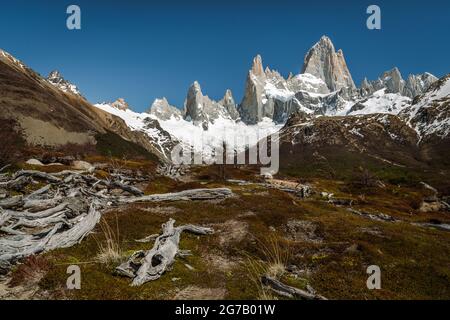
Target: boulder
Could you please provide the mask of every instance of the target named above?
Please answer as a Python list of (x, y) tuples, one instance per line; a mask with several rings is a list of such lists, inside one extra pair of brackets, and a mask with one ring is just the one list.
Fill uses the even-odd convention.
[(77, 160), (72, 162), (72, 167), (77, 170), (85, 170), (91, 173), (94, 172), (95, 168), (93, 165), (85, 161), (81, 161)]
[(40, 161), (36, 159), (30, 159), (26, 161), (26, 164), (31, 165), (44, 166), (44, 164)]

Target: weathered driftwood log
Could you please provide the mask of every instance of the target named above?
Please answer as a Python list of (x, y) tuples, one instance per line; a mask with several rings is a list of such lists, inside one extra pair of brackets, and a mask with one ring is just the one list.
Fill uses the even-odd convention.
[(78, 222), (70, 229), (60, 233), (55, 234), (49, 241), (46, 247), (46, 251), (53, 250), (57, 248), (65, 248), (70, 247), (76, 244), (81, 242), (85, 237), (88, 234), (92, 231), (100, 220), (102, 214), (96, 208), (96, 204), (92, 204), (90, 208), (88, 214), (77, 218)]
[(174, 193), (159, 194), (149, 195), (139, 197), (125, 198), (119, 198), (117, 202), (124, 203), (147, 202), (177, 201), (190, 200), (206, 200), (223, 199), (232, 196), (233, 194), (231, 190), (227, 188), (214, 188), (212, 189), (192, 189)]
[[(55, 207), (45, 210), (37, 212), (19, 211), (7, 210), (3, 210), (3, 214), (8, 214), (9, 218), (14, 218), (18, 219), (22, 218), (26, 219), (31, 220), (39, 219), (48, 217), (62, 211), (67, 207), (68, 203), (67, 202), (59, 205)], [(0, 221), (2, 221), (1, 219), (0, 217)], [(0, 216), (1, 218), (1, 213)]]
[(11, 217), (11, 215), (7, 212), (0, 208), (0, 226), (3, 226)]
[(19, 227), (36, 228), (41, 227), (45, 227), (59, 223), (64, 223), (68, 225), (69, 224), (65, 215), (68, 211), (69, 210), (65, 210), (58, 212), (51, 216), (41, 218), (37, 219), (29, 219), (25, 217), (21, 218), (20, 218), (11, 226), (10, 227), (11, 229), (15, 229)]
[(25, 235), (26, 233), (21, 231), (15, 230), (8, 227), (1, 227), (0, 225), (0, 231), (7, 234), (14, 235)]
[(26, 198), (31, 200), (42, 195), (46, 193), (51, 189), (51, 185), (49, 184), (33, 192), (27, 196), (26, 197)]
[(70, 229), (66, 230), (64, 223), (58, 223), (51, 229), (38, 235), (27, 234), (23, 235), (13, 235), (0, 238), (0, 268), (4, 269), (10, 265), (10, 263), (22, 258), (45, 251), (68, 247), (80, 242), (88, 233), (92, 231), (95, 226), (99, 221), (101, 216), (100, 212), (96, 210), (95, 205), (92, 204), (88, 214), (79, 218), (77, 222)]
[[(100, 217), (100, 212), (88, 204), (95, 203), (97, 209), (113, 204), (153, 201), (205, 200), (222, 199), (232, 195), (231, 190), (223, 188), (215, 189), (195, 189), (174, 193), (144, 196), (142, 191), (130, 184), (125, 183), (126, 176), (119, 175), (120, 181), (111, 181), (99, 179), (92, 175), (76, 171), (64, 171), (51, 174), (34, 170), (21, 170), (1, 181), (2, 185), (11, 188), (21, 188), (28, 183), (32, 183), (34, 178), (47, 181), (47, 185), (27, 195), (24, 188), (20, 190), (24, 195), (9, 197), (7, 193), (0, 197), (0, 269), (4, 270), (19, 259), (30, 255), (60, 247), (67, 247), (75, 244), (94, 228)], [(168, 231), (157, 239), (161, 247), (160, 251), (165, 253), (168, 261), (159, 267), (165, 270), (173, 261), (176, 254), (182, 255), (184, 253), (173, 249), (172, 245), (178, 246), (179, 234), (183, 231), (188, 231), (200, 234), (207, 233), (211, 229), (196, 227), (190, 225), (174, 228), (173, 222), (169, 222)], [(154, 270), (149, 267), (147, 259), (148, 254), (144, 252), (139, 259), (142, 270)], [(148, 273), (141, 271), (132, 276), (137, 284), (147, 279)], [(109, 192), (113, 188), (119, 188), (131, 194), (118, 197)], [(153, 255), (153, 262), (157, 260), (160, 255)]]
[(278, 280), (264, 274), (261, 278), (262, 284), (270, 288), (271, 290), (280, 295), (289, 298), (299, 298), (309, 300), (327, 300), (326, 298), (313, 292), (306, 291), (287, 285), (283, 283)]
[(58, 196), (52, 199), (31, 199), (25, 198), (24, 201), (23, 205), (23, 209), (28, 209), (28, 211), (35, 212), (45, 210), (51, 208), (53, 208), (58, 205), (63, 198), (60, 196)]
[(181, 233), (184, 231), (202, 235), (210, 234), (214, 232), (211, 228), (207, 228), (193, 225), (186, 225), (174, 227), (175, 220), (171, 219), (168, 222), (162, 225), (162, 234), (156, 238), (153, 248), (147, 252), (139, 251), (135, 253), (125, 262), (116, 268), (118, 274), (133, 278), (132, 286), (138, 286), (150, 281), (158, 279), (171, 267), (174, 262), (176, 256), (180, 254), (179, 245)]
[(88, 171), (84, 170), (64, 170), (59, 172), (53, 173), (52, 172), (52, 176), (57, 177), (59, 177), (71, 175), (80, 175), (88, 173)]
[(60, 182), (61, 180), (53, 175), (44, 172), (33, 170), (20, 170), (13, 175), (13, 179), (15, 179), (21, 176), (30, 176), (36, 178), (40, 178), (48, 181), (54, 183)]
[(23, 204), (23, 197), (21, 196), (15, 196), (13, 197), (0, 200), (0, 208), (8, 209), (13, 208), (19, 206)]
[(32, 178), (27, 176), (21, 176), (14, 179), (4, 182), (0, 182), (0, 188), (4, 188), (9, 189), (20, 191), (21, 190), (32, 181)]
[(121, 182), (117, 181), (114, 181), (108, 184), (109, 189), (110, 188), (116, 188), (121, 189), (133, 195), (138, 196), (142, 196), (145, 194), (141, 190), (133, 186), (125, 184)]

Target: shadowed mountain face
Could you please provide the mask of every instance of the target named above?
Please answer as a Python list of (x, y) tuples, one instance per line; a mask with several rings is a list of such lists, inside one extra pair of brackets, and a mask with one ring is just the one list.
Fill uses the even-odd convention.
[(56, 147), (68, 144), (89, 145), (97, 145), (97, 137), (113, 133), (115, 138), (136, 145), (136, 149), (141, 149), (159, 156), (159, 152), (154, 146), (151, 140), (146, 137), (143, 133), (130, 130), (123, 120), (113, 115), (94, 107), (80, 95), (76, 87), (63, 79), (59, 73), (53, 72), (48, 80), (44, 78), (4, 51), (0, 51), (0, 100), (1, 118), (13, 120), (16, 124), (16, 129), (11, 134), (22, 135), (26, 145), (46, 147)]
[[(280, 132), (281, 150), (281, 161), (287, 164), (298, 164), (298, 158), (303, 158), (307, 155), (312, 156), (315, 152), (323, 156), (335, 158), (345, 153), (359, 154), (364, 158), (370, 159), (374, 162), (386, 163), (392, 166), (420, 166), (419, 151), (416, 132), (396, 116), (390, 115), (375, 114), (375, 115), (338, 117), (323, 117), (312, 119), (306, 119), (300, 115), (292, 116), (286, 125)], [(330, 160), (333, 166), (337, 160)], [(311, 163), (321, 162), (317, 159)], [(328, 155), (328, 150), (333, 151)]]

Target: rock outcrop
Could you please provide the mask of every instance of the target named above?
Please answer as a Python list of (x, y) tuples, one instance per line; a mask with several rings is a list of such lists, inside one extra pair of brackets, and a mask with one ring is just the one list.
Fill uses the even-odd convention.
[(419, 95), (424, 93), (429, 87), (439, 79), (431, 74), (426, 72), (418, 75), (409, 75), (407, 80), (405, 86), (403, 94), (408, 97), (413, 98)]
[(159, 119), (162, 120), (168, 120), (172, 118), (179, 119), (183, 118), (182, 117), (182, 111), (177, 108), (169, 104), (169, 103), (165, 97), (161, 98), (163, 99), (155, 99), (148, 111), (148, 113), (155, 116)]
[(227, 89), (223, 98), (219, 102), (226, 110), (231, 118), (231, 119), (236, 120), (240, 117), (240, 116), (237, 110), (237, 106), (233, 97), (232, 93), (230, 89)]
[(382, 89), (386, 89), (384, 93), (397, 93), (403, 96), (411, 98), (411, 99), (425, 92), (432, 84), (438, 80), (435, 76), (427, 72), (419, 75), (409, 75), (406, 81), (403, 78), (400, 71), (396, 66), (394, 68), (383, 73), (377, 80), (371, 81), (364, 79), (361, 85), (360, 92), (361, 96), (364, 97), (372, 95), (373, 93)]
[(392, 93), (402, 93), (404, 89), (405, 85), (405, 83), (399, 70), (396, 66), (395, 68), (386, 72), (382, 75), (381, 79), (384, 85), (387, 89), (387, 92)]
[[(295, 92), (289, 89), (288, 83), (278, 72), (267, 67), (263, 70), (262, 58), (258, 54), (253, 60), (252, 67), (247, 76), (246, 85), (243, 99), (238, 109), (242, 120), (248, 124), (255, 124), (261, 121), (266, 117), (272, 119), (276, 122), (284, 122), (291, 111), (297, 109), (301, 106), (295, 99)], [(291, 77), (291, 87), (299, 86), (301, 82)]]
[(305, 57), (303, 67), (301, 73), (308, 73), (323, 80), (331, 91), (335, 91), (346, 87), (355, 88), (355, 84), (349, 71), (342, 50), (335, 51), (335, 47), (329, 38), (324, 35), (308, 52)]
[(189, 88), (185, 104), (185, 110), (184, 119), (188, 121), (192, 121), (196, 125), (201, 125), (205, 131), (208, 129), (210, 123), (214, 123), (216, 119), (222, 118), (227, 119), (231, 119), (230, 115), (225, 107), (219, 103), (211, 99), (207, 96), (203, 94), (199, 83), (196, 80)]
[(249, 124), (254, 124), (262, 120), (262, 119), (267, 113), (263, 108), (263, 96), (264, 88), (266, 80), (266, 76), (263, 70), (262, 63), (262, 59), (260, 55), (257, 55), (253, 60), (252, 68), (248, 73), (246, 81), (244, 96), (239, 108), (239, 112), (243, 121)]
[(128, 104), (125, 100), (124, 98), (118, 98), (118, 99), (110, 104), (113, 107), (120, 110), (124, 111), (129, 109), (129, 105)]

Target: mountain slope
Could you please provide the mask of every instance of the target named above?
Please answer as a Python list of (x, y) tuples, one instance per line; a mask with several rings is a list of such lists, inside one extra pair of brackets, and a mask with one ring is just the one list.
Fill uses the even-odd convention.
[[(379, 175), (397, 179), (413, 179), (417, 182), (424, 179), (445, 190), (449, 190), (450, 184), (446, 178), (450, 165), (450, 74), (431, 85), (425, 93), (416, 97), (410, 105), (403, 106), (400, 110), (385, 110), (385, 114), (375, 113), (352, 116), (316, 117), (310, 114), (300, 113), (293, 114), (280, 132), (280, 163), (282, 172), (303, 176), (318, 170), (328, 175), (337, 175), (342, 178), (348, 178), (354, 176), (360, 168), (368, 168)], [(379, 99), (385, 99), (391, 95), (379, 92)], [(374, 112), (381, 109), (373, 107)]]
[[(291, 117), (280, 132), (280, 160), (283, 166), (301, 166), (304, 159), (312, 160), (314, 152), (331, 161), (330, 165), (340, 167), (347, 165), (351, 167), (355, 164), (349, 158), (365, 159), (369, 162), (384, 163), (393, 166), (421, 166), (418, 158), (419, 150), (416, 144), (417, 136), (414, 130), (396, 116), (385, 114), (337, 117), (327, 117), (311, 118), (298, 114)], [(318, 159), (311, 161), (316, 164)]]
[(418, 145), (420, 145), (423, 159), (441, 168), (448, 168), (450, 164), (450, 73), (436, 82), (435, 81), (425, 93), (416, 97), (413, 101), (411, 106), (402, 111), (399, 116), (411, 126), (417, 133), (419, 137)]
[(110, 133), (114, 133), (120, 138), (135, 144), (150, 152), (157, 154), (156, 150), (150, 141), (141, 133), (131, 131), (123, 120), (92, 106), (83, 98), (79, 95), (71, 92), (65, 92), (60, 88), (52, 84), (18, 60), (4, 51), (0, 50), (0, 98), (1, 118), (12, 119), (18, 126), (12, 134), (22, 135), (28, 145), (36, 145), (50, 148), (71, 143), (81, 145), (88, 144), (95, 145), (97, 141), (96, 137)]
[[(156, 117), (145, 113), (136, 113), (131, 110), (122, 98), (120, 105), (116, 101), (112, 103), (105, 103), (93, 105), (100, 111), (113, 115), (116, 117), (121, 119), (132, 132), (139, 133), (142, 139), (152, 145), (152, 150), (162, 159), (166, 162), (170, 162), (171, 158), (171, 152), (173, 148), (178, 142), (177, 140), (160, 126), (160, 120), (156, 120)], [(127, 107), (124, 107), (125, 103)]]
[(436, 136), (442, 138), (448, 137), (450, 130), (450, 73), (446, 76), (432, 84), (428, 90), (423, 94), (416, 97), (412, 103), (412, 105), (406, 109), (401, 114), (418, 133), (422, 139), (426, 139), (432, 136)]

